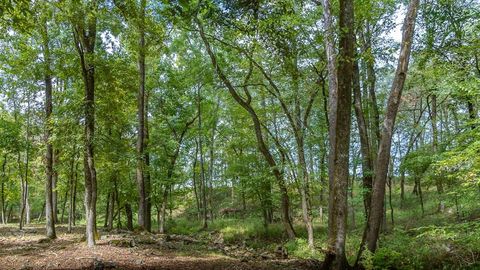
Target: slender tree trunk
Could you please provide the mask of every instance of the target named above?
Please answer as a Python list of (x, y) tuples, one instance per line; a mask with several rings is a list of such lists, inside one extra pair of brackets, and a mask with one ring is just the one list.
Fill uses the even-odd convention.
[(61, 222), (62, 223), (64, 223), (64, 216), (67, 202), (68, 198), (69, 190), (67, 185), (67, 188), (65, 192), (63, 204), (62, 202)]
[(2, 224), (6, 224), (6, 214), (5, 195), (5, 190), (6, 174), (7, 154), (5, 154), (3, 160), (2, 165), (2, 169), (1, 188), (1, 210)]
[(76, 205), (77, 191), (78, 173), (78, 168), (80, 163), (78, 162), (77, 161), (75, 171), (75, 175), (73, 191), (73, 207), (72, 211), (73, 221), (73, 226), (77, 225), (76, 224)]
[(115, 192), (113, 191), (112, 190), (110, 195), (109, 202), (109, 206), (107, 218), (107, 230), (109, 231), (113, 230), (114, 215), (115, 207)]
[[(432, 150), (434, 154), (436, 154), (438, 150), (438, 139), (437, 118), (437, 98), (435, 94), (434, 93), (431, 97), (430, 111), (431, 110), (430, 114), (432, 129)], [(439, 178), (437, 177), (436, 181), (435, 182), (437, 188), (437, 192), (440, 194), (444, 193), (443, 192), (443, 184)]]
[(130, 231), (134, 230), (133, 229), (133, 215), (131, 205), (128, 203), (125, 204), (125, 208), (127, 223), (127, 229)]
[(45, 61), (45, 72), (44, 76), (45, 86), (45, 135), (44, 137), (46, 145), (46, 181), (45, 185), (46, 189), (45, 203), (46, 225), (46, 236), (51, 239), (56, 239), (55, 222), (53, 212), (54, 211), (53, 204), (53, 148), (50, 140), (52, 129), (50, 122), (53, 104), (52, 101), (52, 81), (50, 63), (49, 39), (48, 32), (47, 22), (44, 20), (42, 33), (43, 41), (43, 50)]
[(398, 64), (387, 105), (387, 109), (383, 127), (381, 139), (378, 151), (375, 169), (375, 178), (372, 193), (372, 203), (370, 213), (364, 233), (364, 240), (361, 246), (357, 260), (358, 261), (365, 247), (372, 252), (376, 250), (380, 227), (382, 220), (384, 204), (386, 180), (390, 158), (390, 152), (394, 125), (400, 102), (402, 92), (408, 69), (408, 65), (416, 18), (419, 0), (411, 0), (407, 12), (403, 28), (403, 35)]
[(30, 215), (29, 213), (30, 209), (28, 198), (29, 192), (28, 184), (29, 170), (29, 164), (30, 142), (30, 110), (31, 98), (29, 93), (27, 96), (28, 99), (27, 104), (27, 119), (26, 136), (25, 165), (24, 172), (22, 172), (20, 164), (20, 152), (19, 155), (19, 160), (18, 158), (19, 166), (19, 171), (21, 178), (21, 189), (22, 193), (21, 200), (22, 198), (21, 205), (20, 218), (19, 227), (21, 231), (25, 222), (25, 216), (27, 216), (27, 223), (29, 223)]
[(358, 130), (359, 130), (362, 158), (363, 189), (363, 199), (366, 216), (367, 220), (368, 218), (371, 202), (371, 191), (373, 183), (373, 158), (371, 152), (370, 142), (368, 134), (368, 129), (363, 110), (360, 83), (360, 77), (359, 72), (358, 61), (354, 61), (354, 66), (353, 87), (354, 97), (354, 103), (355, 113), (357, 121)]
[(69, 177), (70, 183), (69, 182), (70, 194), (69, 202), (68, 221), (68, 228), (67, 233), (71, 233), (73, 228), (75, 216), (74, 212), (74, 207), (75, 203), (74, 202), (76, 190), (76, 176), (75, 167), (76, 146), (74, 143), (74, 153), (71, 160), (70, 165), (70, 173)]
[(421, 187), (420, 177), (416, 176), (415, 177), (415, 182), (417, 187), (417, 191), (419, 196), (420, 204), (422, 213), (422, 217), (423, 217), (425, 213), (424, 208), (424, 204), (423, 195)]
[[(475, 107), (472, 101), (470, 100), (468, 100), (467, 103), (467, 107), (469, 119), (473, 122), (476, 118), (476, 114)], [(471, 124), (471, 128), (472, 130), (475, 129), (476, 125), (475, 124)]]
[(107, 195), (105, 214), (104, 224), (103, 227), (106, 228), (107, 228), (108, 223), (108, 219), (110, 206), (111, 197), (111, 193), (110, 191)]
[(53, 214), (55, 222), (55, 223), (59, 223), (58, 218), (58, 196), (57, 187), (58, 175), (57, 166), (58, 168), (59, 151), (57, 148), (53, 153), (53, 166), (52, 185), (53, 195), (52, 199), (53, 207)]
[(201, 101), (201, 95), (200, 91), (202, 86), (199, 86), (197, 92), (197, 108), (199, 117), (198, 118), (198, 129), (199, 133), (198, 138), (199, 151), (200, 159), (199, 157), (200, 165), (201, 192), (202, 203), (203, 209), (202, 208), (203, 225), (204, 230), (208, 227), (207, 218), (208, 207), (207, 206), (207, 187), (204, 164), (203, 142), (202, 125)]
[(195, 158), (192, 166), (193, 174), (192, 178), (194, 195), (195, 195), (195, 199), (197, 208), (197, 218), (200, 219), (200, 209), (201, 209), (200, 205), (200, 201), (198, 193), (199, 193), (198, 189), (197, 178), (197, 170), (196, 170), (198, 158), (198, 143), (196, 140), (195, 154)]
[(166, 211), (168, 196), (169, 186), (167, 185), (165, 185), (162, 197), (162, 201), (159, 213), (160, 213), (159, 218), (159, 233), (164, 234), (165, 232)]
[(220, 101), (217, 97), (215, 112), (214, 113), (215, 116), (213, 121), (213, 125), (211, 133), (209, 152), (209, 158), (208, 175), (209, 189), (208, 196), (210, 215), (210, 216), (213, 221), (214, 216), (213, 207), (213, 201), (212, 203), (213, 197), (213, 185), (215, 162), (215, 141), (218, 122), (218, 110), (220, 105)]
[(388, 181), (387, 183), (389, 190), (388, 198), (389, 202), (390, 210), (390, 214), (392, 229), (393, 231), (394, 225), (394, 210), (392, 200), (392, 195), (393, 177), (393, 173), (394, 175), (393, 168), (393, 162), (390, 162), (389, 172), (388, 177)]
[(42, 206), (41, 212), (40, 213), (37, 219), (37, 222), (40, 222), (43, 215), (44, 215), (45, 209), (45, 201)]
[[(121, 229), (122, 225), (121, 224), (121, 213), (122, 207), (120, 207), (121, 203), (120, 204), (119, 190), (118, 188), (117, 179), (115, 179), (114, 186), (115, 201), (117, 205), (118, 210), (117, 211), (117, 230)], [(126, 207), (126, 205), (123, 206)]]

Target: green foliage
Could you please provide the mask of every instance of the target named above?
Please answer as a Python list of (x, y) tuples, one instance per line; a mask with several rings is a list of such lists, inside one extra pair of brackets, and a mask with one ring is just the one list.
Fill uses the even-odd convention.
[(285, 247), (287, 250), (289, 255), (293, 255), (295, 257), (305, 259), (309, 259), (318, 258), (319, 254), (317, 250), (313, 250), (309, 248), (307, 240), (303, 238), (299, 238), (297, 239), (288, 241), (285, 245)]

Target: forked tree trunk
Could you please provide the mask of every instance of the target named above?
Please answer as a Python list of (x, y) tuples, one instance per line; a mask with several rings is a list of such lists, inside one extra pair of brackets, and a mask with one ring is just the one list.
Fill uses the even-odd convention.
[(94, 155), (95, 114), (95, 60), (94, 62), (97, 27), (97, 20), (98, 2), (94, 0), (88, 2), (86, 10), (78, 10), (77, 15), (79, 16), (78, 20), (85, 20), (82, 22), (74, 22), (74, 35), (76, 48), (80, 58), (81, 67), (84, 84), (84, 115), (85, 119), (84, 140), (84, 166), (85, 188), (85, 195), (84, 200), (86, 215), (86, 239), (88, 247), (94, 247), (97, 235), (96, 220), (97, 180)]

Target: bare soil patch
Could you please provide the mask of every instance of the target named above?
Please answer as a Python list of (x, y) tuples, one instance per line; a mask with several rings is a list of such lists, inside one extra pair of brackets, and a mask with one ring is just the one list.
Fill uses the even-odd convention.
[(275, 257), (275, 253), (262, 253), (236, 246), (226, 246), (197, 239), (187, 236), (171, 235), (173, 236), (144, 233), (133, 233), (125, 231), (116, 231), (110, 232), (100, 231), (101, 235), (96, 247), (91, 249), (87, 247), (84, 241), (84, 227), (76, 227), (72, 234), (67, 233), (65, 226), (57, 226), (57, 239), (51, 241), (45, 238), (45, 230), (43, 225), (37, 225), (29, 226), (20, 231), (17, 227), (0, 225), (0, 269), (142, 269), (213, 269), (217, 270), (224, 269), (312, 269), (318, 267), (318, 263), (313, 261), (285, 259)]

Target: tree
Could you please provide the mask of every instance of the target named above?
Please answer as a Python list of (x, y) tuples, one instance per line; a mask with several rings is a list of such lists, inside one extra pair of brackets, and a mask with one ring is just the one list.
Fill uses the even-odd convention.
[(51, 141), (52, 125), (51, 121), (52, 109), (52, 81), (51, 60), (49, 40), (48, 27), (46, 18), (44, 18), (42, 24), (43, 29), (41, 30), (43, 42), (43, 52), (45, 56), (44, 64), (45, 96), (45, 132), (46, 154), (46, 172), (45, 193), (46, 191), (45, 202), (46, 228), (47, 237), (52, 239), (56, 238), (54, 213), (53, 198), (53, 147)]
[(372, 193), (372, 200), (370, 213), (364, 233), (364, 242), (361, 247), (358, 258), (360, 258), (362, 251), (365, 247), (372, 252), (376, 250), (380, 227), (383, 217), (384, 201), (386, 182), (390, 158), (390, 152), (395, 121), (400, 103), (408, 68), (417, 12), (419, 0), (412, 0), (409, 4), (404, 22), (401, 47), (399, 56), (398, 63), (387, 104), (386, 115), (384, 120), (381, 138), (375, 168), (375, 178)]
[(85, 119), (84, 140), (84, 164), (85, 186), (85, 194), (86, 228), (86, 239), (89, 247), (95, 246), (95, 239), (97, 234), (96, 223), (97, 182), (97, 178), (95, 166), (94, 147), (95, 123), (95, 46), (97, 31), (97, 24), (98, 0), (91, 0), (79, 7), (73, 7), (72, 21), (74, 32), (75, 44), (80, 60), (81, 70), (84, 83), (84, 115)]
[(329, 216), (328, 251), (324, 265), (324, 269), (344, 269), (349, 266), (345, 256), (346, 222), (348, 215), (347, 208), (349, 173), (349, 152), (351, 112), (350, 108), (354, 65), (353, 67), (354, 51), (354, 11), (353, 0), (340, 1), (339, 27), (340, 31), (339, 50), (339, 62), (336, 68), (333, 40), (334, 36), (331, 13), (330, 0), (323, 0), (324, 12), (324, 23), (326, 30), (325, 44), (328, 62), (329, 86), (329, 140), (330, 144), (329, 157)]

